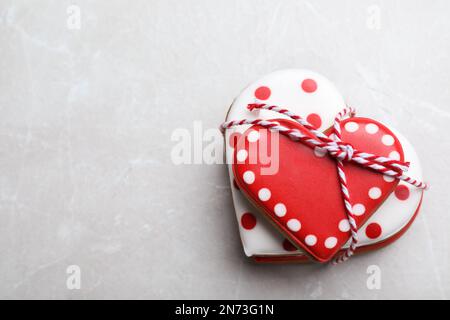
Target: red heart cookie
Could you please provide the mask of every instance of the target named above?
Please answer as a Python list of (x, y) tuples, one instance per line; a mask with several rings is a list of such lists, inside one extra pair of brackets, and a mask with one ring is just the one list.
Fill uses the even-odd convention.
[[(320, 150), (314, 150), (300, 143), (292, 141), (287, 137), (255, 125), (246, 130), (237, 143), (234, 155), (233, 171), (237, 183), (249, 200), (255, 204), (284, 235), (290, 239), (293, 244), (302, 249), (320, 262), (329, 261), (350, 238), (350, 230), (344, 206), (337, 174), (336, 160)], [(354, 213), (358, 227), (362, 225), (377, 209), (394, 190), (399, 181), (352, 163), (344, 162), (345, 170)], [(371, 119), (355, 117), (341, 122), (342, 141), (352, 144), (358, 150), (403, 161), (405, 157), (399, 140), (386, 126)], [(307, 134), (306, 130), (297, 123), (282, 119), (275, 119), (282, 125), (291, 128), (295, 128)]]

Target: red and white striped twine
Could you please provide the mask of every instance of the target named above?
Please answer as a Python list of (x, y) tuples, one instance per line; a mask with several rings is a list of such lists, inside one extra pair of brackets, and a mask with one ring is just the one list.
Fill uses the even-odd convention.
[(243, 119), (224, 122), (220, 127), (223, 133), (226, 129), (242, 125), (258, 125), (267, 129), (277, 131), (294, 141), (302, 143), (312, 148), (318, 148), (322, 150), (327, 151), (330, 156), (336, 158), (338, 175), (345, 208), (351, 231), (351, 240), (348, 249), (338, 256), (333, 262), (335, 264), (346, 261), (354, 254), (358, 241), (358, 229), (352, 207), (350, 194), (348, 190), (343, 161), (354, 162), (359, 165), (406, 182), (419, 188), (424, 189), (428, 188), (426, 183), (413, 179), (405, 174), (409, 167), (409, 163), (356, 150), (352, 145), (341, 140), (341, 121), (347, 117), (354, 117), (355, 111), (352, 107), (347, 107), (337, 114), (334, 120), (332, 140), (322, 132), (316, 129), (309, 123), (301, 117), (288, 110), (273, 105), (259, 104), (256, 103), (247, 105), (249, 110), (260, 109), (270, 110), (287, 116), (303, 126), (314, 138), (304, 134), (299, 129), (291, 129), (269, 120), (258, 119), (254, 120)]

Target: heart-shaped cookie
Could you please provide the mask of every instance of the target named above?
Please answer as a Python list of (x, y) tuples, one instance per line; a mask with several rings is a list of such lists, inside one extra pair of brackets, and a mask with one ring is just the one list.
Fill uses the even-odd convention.
[[(344, 207), (337, 174), (336, 161), (320, 150), (314, 150), (302, 144), (258, 126), (252, 126), (241, 135), (235, 146), (233, 171), (237, 185), (244, 193), (292, 243), (311, 255), (315, 259), (321, 262), (329, 261), (348, 240), (350, 235), (348, 222)], [(350, 193), (357, 224), (361, 226), (377, 209), (394, 190), (398, 182), (383, 175), (347, 162), (345, 168)], [(342, 140), (351, 144), (359, 150), (404, 161), (403, 148), (394, 133), (382, 124), (368, 118), (351, 118), (342, 122)], [(294, 128), (307, 133), (303, 127), (289, 120), (277, 119), (276, 121), (289, 128)], [(267, 170), (268, 165), (276, 170)], [(277, 164), (268, 163), (268, 159)]]
[[(261, 110), (257, 112), (249, 112), (247, 105), (257, 100), (284, 107), (306, 119), (321, 130), (332, 126), (334, 117), (345, 105), (345, 101), (337, 89), (327, 78), (313, 71), (301, 69), (287, 69), (273, 72), (258, 79), (245, 88), (235, 99), (227, 112), (226, 120), (251, 119), (274, 119), (283, 116), (267, 110)], [(244, 252), (248, 256), (259, 262), (296, 261), (308, 261), (309, 257), (300, 249), (292, 245), (290, 241), (271, 224), (248, 199), (245, 194), (236, 183), (232, 168), (236, 138), (243, 134), (249, 126), (244, 126), (226, 130), (225, 135), (225, 145), (233, 204), (235, 211)], [(360, 252), (377, 249), (393, 242), (405, 233), (417, 215), (422, 201), (423, 190), (413, 187), (402, 181), (379, 208), (358, 230), (358, 247), (356, 252)], [(399, 132), (391, 126), (387, 126), (399, 140), (403, 148), (405, 160), (411, 163), (407, 174), (421, 181), (423, 178), (420, 160), (413, 145)], [(358, 106), (358, 111), (363, 112)], [(348, 247), (348, 243), (342, 247)]]

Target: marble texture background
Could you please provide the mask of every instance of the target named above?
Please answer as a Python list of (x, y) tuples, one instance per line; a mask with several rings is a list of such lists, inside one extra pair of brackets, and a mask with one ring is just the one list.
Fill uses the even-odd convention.
[[(111, 298), (261, 298), (311, 299), (450, 298), (450, 198), (448, 194), (450, 145), (450, 135), (446, 131), (450, 118), (450, 26), (448, 1), (405, 1), (351, 0), (341, 1), (251, 0), (49, 1), (0, 0), (0, 298), (96, 299)], [(256, 265), (244, 257), (240, 243), (225, 165), (173, 165), (170, 155), (174, 144), (170, 136), (176, 128), (185, 128), (192, 132), (194, 120), (201, 120), (203, 128), (215, 128), (223, 119), (234, 96), (251, 81), (271, 71), (291, 67), (309, 68), (324, 74), (336, 84), (351, 105), (356, 106), (361, 114), (375, 117), (396, 127), (412, 141), (421, 156), (425, 174), (433, 188), (426, 194), (421, 214), (407, 234), (393, 245), (376, 253), (357, 257), (340, 266)], [(366, 285), (369, 265), (378, 265), (383, 273), (381, 290), (369, 290)], [(66, 285), (68, 265), (78, 265), (81, 269), (81, 290), (69, 290)], [(70, 4), (80, 8), (80, 29), (72, 26)]]

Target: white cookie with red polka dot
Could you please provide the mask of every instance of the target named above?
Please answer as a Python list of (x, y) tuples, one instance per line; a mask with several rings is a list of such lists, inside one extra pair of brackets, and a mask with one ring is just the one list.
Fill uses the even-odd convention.
[[(333, 125), (334, 118), (346, 105), (343, 98), (333, 84), (324, 77), (312, 71), (296, 69), (289, 69), (272, 73), (256, 81), (245, 89), (235, 100), (228, 113), (226, 120), (290, 118), (268, 110), (249, 111), (247, 107), (249, 103), (260, 102), (283, 107), (301, 116), (318, 129), (324, 131)], [(232, 165), (237, 139), (251, 126), (247, 125), (225, 130), (226, 154), (232, 188), (232, 195), (239, 226), (241, 238), (246, 255), (262, 262), (298, 260), (303, 261), (308, 259), (304, 252), (293, 245), (275, 228), (263, 216), (241, 191), (233, 176)], [(408, 228), (418, 212), (422, 199), (423, 190), (411, 186), (401, 181), (392, 193), (358, 231), (359, 238), (358, 251), (372, 250), (388, 244), (400, 237)], [(423, 180), (419, 160), (412, 145), (398, 132), (390, 127), (402, 146), (405, 160), (411, 163), (408, 175), (414, 179)], [(378, 126), (372, 123), (362, 126), (355, 122), (347, 121), (343, 129), (350, 133), (360, 130), (362, 134), (373, 135), (379, 134), (382, 144), (390, 147), (394, 142), (394, 137), (380, 134)], [(284, 217), (288, 209), (282, 202), (274, 206), (274, 214), (278, 217)], [(257, 179), (254, 172), (245, 171), (241, 180), (250, 185)], [(377, 199), (382, 195), (380, 189), (375, 186), (366, 191), (369, 199)], [(258, 196), (260, 201), (267, 201), (271, 196), (270, 186), (260, 190)], [(366, 209), (363, 204), (353, 203), (354, 215), (363, 215)], [(304, 242), (307, 246), (314, 246), (317, 241), (316, 235), (312, 234), (305, 237)], [(301, 226), (300, 222), (292, 220), (287, 223), (289, 230), (298, 230)], [(236, 155), (237, 161), (244, 161), (248, 156), (247, 150), (240, 150)], [(338, 227), (343, 232), (347, 232), (350, 227), (347, 220), (342, 220)], [(328, 237), (324, 244), (327, 248), (336, 246), (336, 238)], [(322, 157), (326, 154), (321, 150), (313, 150), (316, 157)], [(394, 151), (389, 156), (397, 160), (400, 155)], [(248, 135), (247, 139), (256, 141), (259, 137)], [(393, 178), (383, 176), (386, 182), (394, 182)]]

